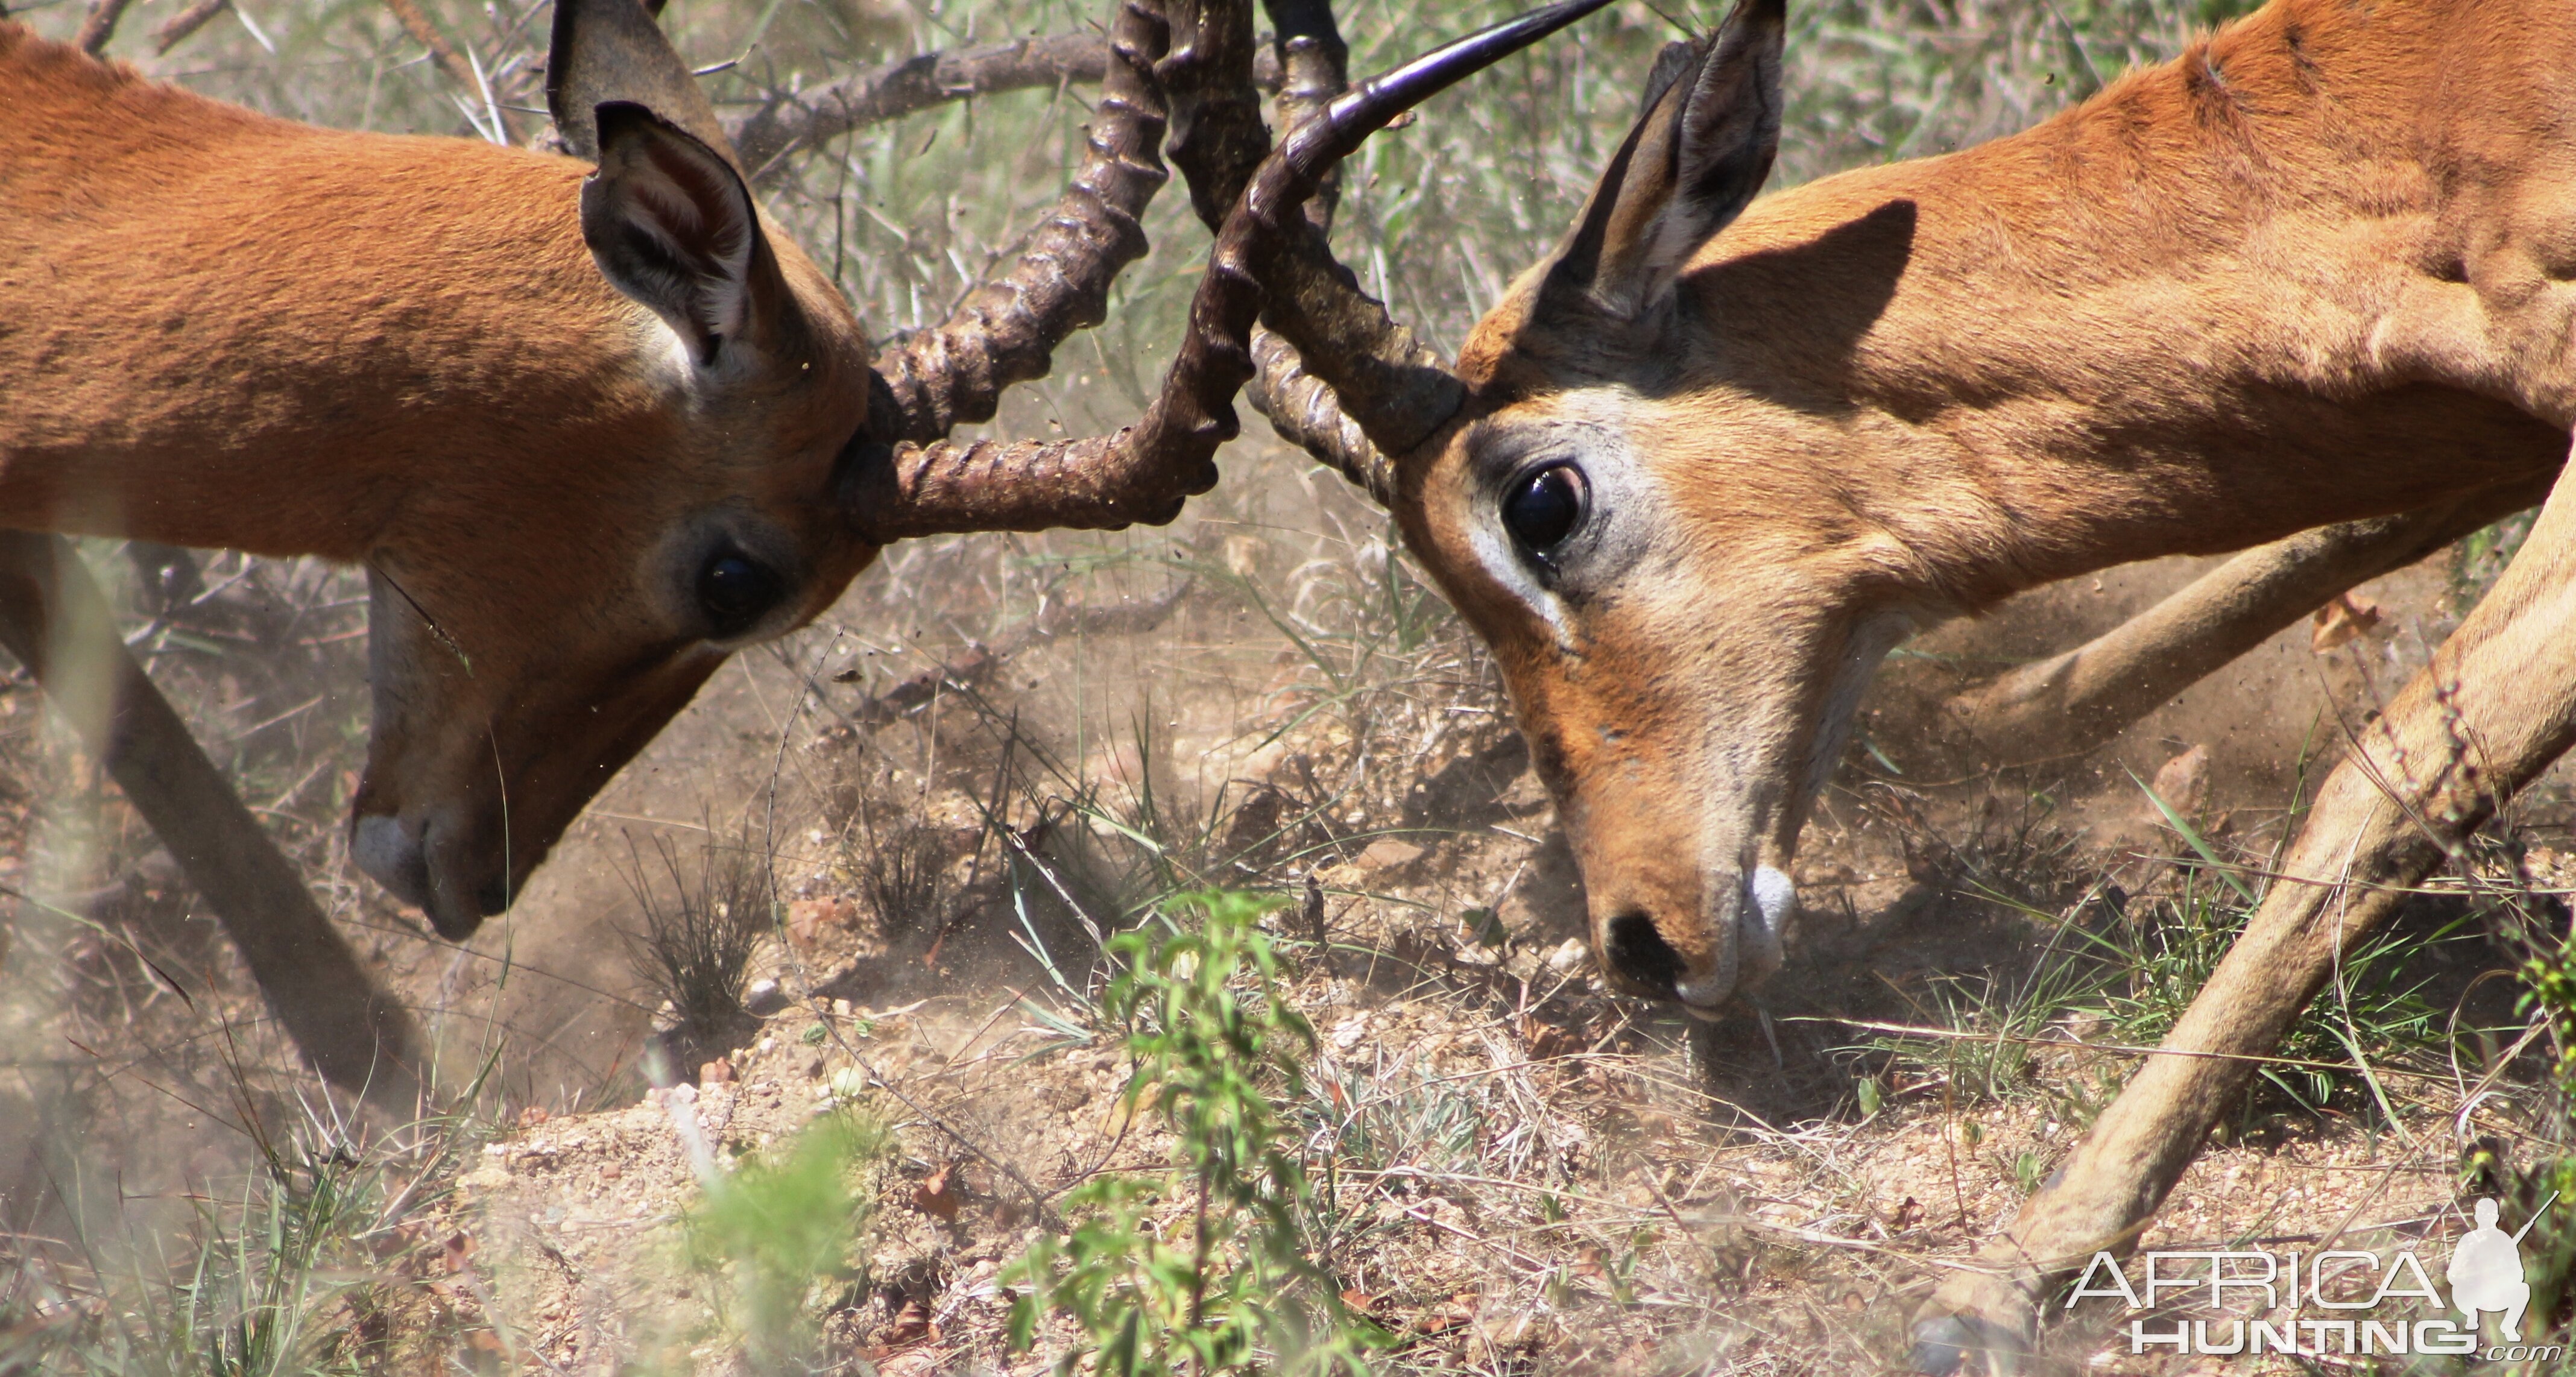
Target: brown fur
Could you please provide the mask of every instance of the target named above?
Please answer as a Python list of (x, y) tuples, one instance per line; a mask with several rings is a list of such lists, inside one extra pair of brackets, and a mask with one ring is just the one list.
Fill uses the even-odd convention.
[(831, 488), (838, 451), (864, 418), (866, 343), (840, 294), (790, 243), (771, 235), (802, 329), (717, 384), (691, 381), (662, 322), (608, 285), (584, 244), (577, 215), (584, 163), (465, 141), (336, 132), (287, 123), (156, 84), (0, 22), (0, 107), (16, 137), (0, 178), (0, 515), (9, 526), (364, 562), (374, 576), (375, 727), (358, 816), (400, 816), (423, 827), (441, 929), (471, 931), (471, 906), (517, 886), (605, 779), (685, 703), (726, 652), (693, 628), (666, 545), (716, 512), (763, 524), (791, 558), (791, 605), (759, 628), (773, 635), (826, 607), (875, 552), (850, 536)]
[[(1820, 753), (1836, 744), (1826, 699), (1851, 686), (1871, 628), (1974, 612), (2041, 582), (2154, 556), (2235, 550), (2329, 523), (2452, 507), (2547, 484), (2563, 463), (2576, 410), (2576, 143), (2562, 132), (2575, 99), (2576, 11), (2531, 0), (2280, 1), (2036, 129), (1947, 157), (1855, 171), (1755, 202), (1677, 265), (1656, 262), (1649, 225), (1694, 211), (1659, 155), (1684, 93), (1666, 97), (1586, 219), (1605, 228), (1599, 268), (1583, 235), (1523, 279), (1463, 350), (1468, 411), (1399, 464), (1398, 515), (1413, 547), (1495, 652), (1586, 870), (1597, 944), (1632, 986), (1709, 1005), (1762, 964), (1738, 950), (1756, 866), (1788, 867)], [(2446, 839), (2473, 825), (2567, 743), (2576, 665), (2561, 666), (2571, 519), (2562, 496), (2509, 576), (2387, 721), (2388, 736), (2329, 782), (2289, 870), (2320, 883), (2279, 887), (2172, 1045), (2260, 1053), (2385, 903), (2340, 887), (2347, 873), (2402, 883), (2440, 861), (2370, 780), (2375, 771)], [(2029, 1279), (2119, 1240), (2152, 1209), (2244, 1073), (2227, 1060), (2156, 1058), (1995, 1257), (1997, 1273)], [(1548, 586), (1499, 532), (1503, 482), (1551, 456), (1586, 465), (1595, 499), (1584, 545)], [(2026, 1289), (1957, 1282), (1937, 1304), (2017, 1330), (2030, 1320)], [(2446, 712), (2496, 740), (2485, 772), (2458, 769)], [(1755, 0), (1730, 24), (1768, 23)]]

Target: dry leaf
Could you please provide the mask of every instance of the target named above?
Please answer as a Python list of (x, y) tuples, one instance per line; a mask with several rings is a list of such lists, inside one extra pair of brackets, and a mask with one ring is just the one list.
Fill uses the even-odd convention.
[(900, 1346), (939, 1338), (939, 1332), (928, 1306), (918, 1298), (906, 1301), (884, 1336), (884, 1342), (891, 1346)]
[(954, 1222), (959, 1217), (961, 1202), (954, 1190), (952, 1180), (953, 1166), (943, 1166), (916, 1187), (912, 1201), (917, 1209), (947, 1222)]
[[(879, 1377), (932, 1377), (944, 1368), (952, 1355), (938, 1348), (925, 1347), (889, 1357), (877, 1365)], [(933, 1340), (939, 1336), (934, 1325), (930, 1333)]]
[(2356, 593), (2346, 592), (2317, 610), (2312, 617), (2312, 650), (2322, 655), (2353, 641), (2378, 627), (2383, 619), (2383, 611), (2375, 602)]
[(1541, 1061), (1579, 1053), (1586, 1049), (1584, 1039), (1576, 1031), (1561, 1027), (1534, 1016), (1525, 1015), (1522, 1020), (1522, 1032), (1531, 1060)]
[(858, 921), (858, 909), (848, 900), (837, 895), (793, 901), (789, 906), (787, 932), (791, 944), (800, 950), (809, 949), (828, 931), (854, 928)]

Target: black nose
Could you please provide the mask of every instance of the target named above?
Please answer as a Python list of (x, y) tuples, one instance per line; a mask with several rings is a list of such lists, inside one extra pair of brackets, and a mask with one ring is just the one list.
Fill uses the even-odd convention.
[(483, 922), (483, 916), (475, 913), (451, 914), (439, 907), (430, 907), (426, 912), (434, 929), (440, 937), (449, 941), (461, 943), (471, 939)]
[(1667, 998), (1675, 997), (1675, 985), (1684, 970), (1682, 958), (1662, 937), (1644, 913), (1627, 913), (1614, 918), (1609, 924), (1605, 960), (1611, 970), (1641, 988)]

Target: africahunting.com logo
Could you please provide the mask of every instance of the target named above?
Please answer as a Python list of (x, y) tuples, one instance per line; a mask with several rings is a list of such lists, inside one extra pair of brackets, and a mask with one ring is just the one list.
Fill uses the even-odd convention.
[[(2272, 1318), (2127, 1320), (2130, 1354), (2330, 1356), (2475, 1355), (2498, 1361), (2554, 1360), (2565, 1356), (2565, 1345), (2525, 1344), (2521, 1328), (2530, 1295), (2519, 1252), (2530, 1223), (2509, 1235), (2498, 1225), (2498, 1202), (2482, 1198), (2474, 1202), (2475, 1227), (2455, 1243), (2442, 1275), (2450, 1290), (2448, 1303), (2415, 1250), (2325, 1249), (2311, 1253), (2257, 1248), (2148, 1251), (2123, 1261), (2107, 1252), (2096, 1253), (2066, 1303), (2069, 1310), (2088, 1300), (2118, 1300), (2132, 1313), (2187, 1303), (2223, 1313), (2232, 1307)], [(2483, 1343), (2482, 1318), (2490, 1316), (2501, 1341)], [(2533, 1216), (2535, 1222), (2557, 1198), (2554, 1193)]]

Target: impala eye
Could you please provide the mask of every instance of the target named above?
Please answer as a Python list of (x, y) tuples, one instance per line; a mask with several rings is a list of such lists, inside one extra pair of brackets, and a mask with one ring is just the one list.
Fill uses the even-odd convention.
[(736, 550), (725, 549), (712, 556), (698, 574), (696, 593), (711, 626), (713, 639), (730, 639), (744, 634), (779, 603), (784, 593), (782, 581), (773, 570)]
[(1543, 467), (1520, 478), (1503, 500), (1502, 515), (1507, 530), (1526, 552), (1543, 562), (1582, 525), (1588, 506), (1588, 483), (1581, 469), (1566, 462)]

